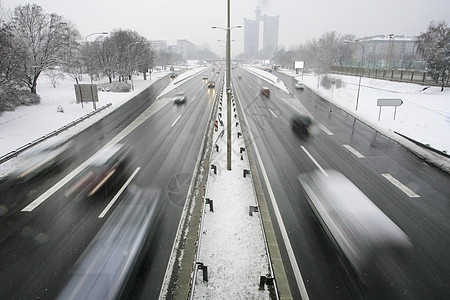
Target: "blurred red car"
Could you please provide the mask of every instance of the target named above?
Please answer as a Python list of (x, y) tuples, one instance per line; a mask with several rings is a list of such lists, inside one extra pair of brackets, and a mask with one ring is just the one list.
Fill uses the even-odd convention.
[(261, 90), (260, 95), (261, 93), (261, 97), (262, 96), (270, 97), (270, 89), (266, 87), (262, 87)]
[(84, 169), (76, 183), (69, 188), (65, 194), (66, 198), (75, 195), (82, 195), (88, 197), (92, 196), (104, 186), (105, 184), (113, 179), (118, 178), (126, 172), (131, 154), (130, 148), (123, 144), (116, 144), (96, 154), (89, 165)]

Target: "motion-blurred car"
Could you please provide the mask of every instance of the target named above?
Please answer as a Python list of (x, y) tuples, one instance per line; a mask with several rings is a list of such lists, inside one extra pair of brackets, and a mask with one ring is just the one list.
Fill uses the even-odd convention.
[(215, 82), (213, 81), (209, 81), (208, 84), (208, 88), (215, 88)]
[(301, 115), (297, 115), (291, 119), (291, 123), (292, 129), (296, 134), (302, 136), (302, 137), (306, 137), (310, 135), (310, 131), (309, 130), (312, 122), (310, 117)]
[(297, 81), (294, 85), (296, 89), (300, 89), (302, 90), (304, 89), (304, 85), (303, 82)]
[(173, 100), (174, 103), (177, 104), (182, 104), (186, 102), (186, 97), (184, 92), (177, 92), (174, 97)]
[(238, 79), (242, 79), (242, 75), (240, 74), (238, 74), (237, 77)]
[(175, 73), (171, 73), (170, 75), (170, 79), (173, 79), (177, 77), (177, 74)]
[(203, 80), (207, 80), (208, 78), (208, 77), (205, 73), (202, 78)]
[(4, 179), (8, 182), (26, 182), (37, 176), (43, 175), (49, 171), (53, 169), (62, 165), (69, 160), (72, 152), (73, 146), (73, 142), (68, 142), (63, 144), (55, 145), (51, 146), (38, 151), (32, 154), (31, 159), (25, 161), (21, 164), (12, 172)]
[(131, 149), (127, 146), (123, 144), (117, 144), (99, 152), (93, 157), (87, 166), (80, 175), (78, 180), (66, 191), (65, 196), (70, 197), (76, 195), (80, 195), (86, 197), (92, 196), (108, 183), (114, 180), (127, 175), (129, 161), (131, 157)]
[(270, 97), (270, 95), (271, 93), (269, 88), (267, 87), (262, 87), (260, 92), (261, 96)]
[(138, 189), (134, 192), (125, 194), (124, 198), (104, 224), (75, 264), (70, 273), (70, 278), (57, 299), (128, 299), (134, 285), (135, 278), (139, 272), (141, 264), (146, 255), (162, 213), (164, 203), (159, 190), (150, 188), (151, 189)]
[(413, 251), (413, 247), (407, 235), (392, 221), (363, 193), (348, 179), (340, 173), (334, 170), (324, 170), (326, 174), (320, 171), (300, 175), (299, 179), (304, 190), (308, 203), (324, 231), (339, 253), (344, 255), (363, 283), (370, 286), (401, 280), (405, 277), (403, 272), (409, 258)]

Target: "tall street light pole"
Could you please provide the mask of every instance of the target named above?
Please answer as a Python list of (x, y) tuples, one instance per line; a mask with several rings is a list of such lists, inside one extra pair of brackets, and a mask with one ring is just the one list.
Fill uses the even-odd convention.
[(344, 43), (348, 44), (352, 44), (359, 45), (362, 47), (362, 53), (360, 74), (358, 88), (356, 104), (356, 106), (355, 110), (359, 109), (358, 108), (359, 99), (361, 82), (363, 68), (364, 60), (364, 45), (358, 42), (357, 40), (353, 42), (347, 41), (349, 40), (344, 40)]
[(227, 170), (231, 170), (231, 86), (230, 82), (231, 76), (231, 61), (230, 57), (231, 49), (231, 29), (236, 28), (241, 28), (241, 26), (230, 27), (230, 0), (227, 0), (227, 27), (223, 28), (214, 26), (213, 29), (219, 29), (226, 30), (226, 35), (227, 33), (226, 40), (226, 83), (227, 105)]

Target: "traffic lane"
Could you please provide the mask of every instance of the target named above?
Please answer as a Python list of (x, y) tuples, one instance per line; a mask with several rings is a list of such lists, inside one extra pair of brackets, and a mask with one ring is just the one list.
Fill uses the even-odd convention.
[[(148, 298), (153, 299), (158, 298), (171, 252), (192, 177), (207, 124), (208, 119), (213, 103), (212, 94), (204, 89), (201, 95), (197, 95), (194, 101), (187, 101), (186, 105), (169, 105), (155, 115), (155, 118), (144, 124), (127, 137), (127, 143), (138, 149), (135, 159), (135, 164), (141, 166), (141, 173), (136, 177), (135, 184), (139, 186), (156, 186), (161, 188), (163, 199), (167, 204), (157, 230), (139, 274), (135, 282), (135, 286), (132, 290), (131, 298)], [(178, 113), (182, 115), (175, 124), (175, 118)], [(153, 135), (147, 135), (151, 130)], [(169, 111), (176, 111), (175, 115)], [(186, 93), (192, 93), (188, 89)]]
[[(49, 288), (53, 282), (60, 283), (61, 274), (66, 274), (71, 265), (74, 261), (70, 255), (74, 253), (75, 257), (79, 254), (78, 250), (84, 249), (99, 227), (98, 215), (104, 207), (104, 199), (114, 194), (115, 186), (111, 192), (108, 185), (108, 189), (101, 191), (107, 195), (99, 200), (84, 199), (88, 201), (77, 201), (80, 199), (67, 199), (61, 194), (64, 190), (42, 204), (35, 211), (28, 213), (20, 213), (8, 216), (7, 222), (11, 230), (7, 230), (9, 236), (2, 245), (2, 263), (3, 269), (2, 276), (6, 276), (2, 286), (3, 295), (24, 295), (26, 290), (30, 297), (42, 294), (41, 291), (45, 290), (46, 295), (56, 292), (53, 288)], [(94, 139), (93, 143), (81, 139), (86, 143), (84, 149), (88, 149), (92, 144), (97, 145), (99, 141)], [(40, 191), (32, 190), (29, 194), (34, 197), (40, 194)], [(86, 136), (94, 137), (101, 131), (96, 130)], [(52, 264), (52, 261), (64, 261), (65, 263)], [(30, 241), (36, 243), (34, 248), (29, 246)], [(65, 241), (70, 235), (72, 243)], [(72, 230), (72, 228), (83, 228), (83, 230)], [(10, 254), (14, 255), (14, 259), (10, 260)], [(100, 122), (106, 122), (107, 117)], [(145, 103), (150, 99), (144, 99)], [(94, 127), (100, 126), (97, 123)], [(115, 122), (110, 127), (114, 127)], [(39, 274), (35, 270), (40, 270)]]
[[(315, 170), (316, 166), (302, 153), (301, 146), (306, 146), (308, 142), (300, 139), (291, 132), (289, 124), (286, 120), (271, 118), (271, 114), (256, 106), (247, 104), (250, 110), (246, 112), (247, 118), (266, 170), (290, 240), (305, 283), (311, 298), (333, 298), (340, 297), (347, 300), (351, 295), (346, 288), (342, 288), (345, 284), (343, 277), (335, 272), (330, 272), (330, 268), (338, 268), (334, 262), (333, 249), (325, 246), (327, 242), (322, 239), (316, 242), (320, 228), (311, 223), (313, 216), (302, 194), (300, 185), (297, 178), (299, 173)], [(288, 275), (294, 298), (301, 298), (292, 271)], [(282, 252), (285, 262), (289, 262), (286, 251), (283, 243)], [(282, 123), (282, 126), (277, 126), (276, 123)], [(286, 145), (286, 140), (292, 141)], [(245, 95), (238, 100), (243, 98), (248, 99)], [(290, 269), (289, 263), (285, 266)], [(268, 194), (265, 199), (269, 199)], [(276, 236), (281, 237), (280, 233)], [(336, 289), (337, 285), (341, 288)]]
[(75, 146), (69, 163), (61, 168), (57, 168), (41, 176), (34, 178), (24, 184), (16, 184), (10, 185), (0, 184), (1, 205), (7, 206), (7, 212), (6, 216), (10, 216), (15, 213), (20, 212), (26, 204), (47, 190), (61, 179), (88, 157), (89, 157), (101, 148), (104, 143), (109, 140), (135, 119), (140, 114), (154, 102), (159, 94), (169, 82), (168, 75), (155, 83), (138, 95), (105, 117), (71, 139)]
[[(326, 155), (322, 155), (326, 158), (325, 161), (345, 161), (345, 153), (343, 153), (343, 157), (335, 158), (331, 159)], [(313, 147), (313, 149), (324, 149), (329, 148), (331, 147), (322, 145), (318, 145)], [(332, 152), (342, 153), (342, 150), (338, 147)], [(267, 126), (266, 129), (271, 129), (273, 125), (272, 123), (271, 125)], [(283, 134), (282, 130), (275, 136), (279, 136)], [(364, 175), (365, 174), (360, 174), (356, 177), (359, 178), (365, 178), (360, 176)], [(260, 135), (262, 136), (267, 135), (267, 132), (265, 132)], [(271, 138), (272, 142), (272, 146), (274, 144), (279, 144), (277, 143), (273, 143), (273, 138)], [(285, 157), (285, 155), (282, 155), (278, 154), (279, 156), (277, 157)], [(255, 125), (256, 128), (260, 129), (260, 126)], [(340, 169), (336, 166), (332, 166), (336, 169)], [(281, 163), (277, 162), (276, 166), (281, 165), (279, 164)], [(256, 115), (260, 115), (263, 113), (256, 113)], [(284, 169), (282, 168), (277, 168), (277, 172), (280, 169)], [(395, 192), (395, 190), (390, 190), (390, 192)], [(315, 139), (313, 140), (321, 140), (319, 139), (313, 138)], [(278, 156), (274, 155), (273, 157), (275, 158)], [(290, 162), (287, 166), (291, 165), (291, 163)], [(387, 185), (384, 183), (380, 185)], [(293, 208), (291, 208), (287, 210), (289, 211)], [(353, 179), (353, 181), (358, 181), (354, 179)], [(353, 164), (349, 164), (350, 166)], [(294, 184), (296, 183), (298, 182), (294, 182)], [(288, 124), (285, 125), (289, 126)], [(350, 168), (353, 169), (353, 167)], [(370, 182), (370, 180), (367, 181)], [(279, 201), (278, 198), (277, 201)], [(353, 176), (348, 176), (351, 177)]]
[[(415, 245), (421, 261), (432, 260), (431, 264), (424, 263), (429, 270), (430, 276), (436, 278), (435, 283), (437, 290), (444, 291), (442, 279), (448, 277), (449, 263), (445, 258), (445, 251), (448, 247), (450, 239), (449, 234), (450, 230), (446, 215), (448, 208), (448, 197), (450, 193), (449, 178), (448, 174), (436, 168), (430, 166), (410, 153), (406, 148), (380, 134), (365, 124), (355, 119), (333, 105), (329, 104), (330, 112), (323, 112), (322, 122), (335, 133), (334, 138), (342, 145), (350, 146), (363, 156), (359, 161), (364, 164), (367, 172), (373, 172), (385, 184), (387, 178), (379, 176), (382, 174), (391, 176), (403, 183), (417, 193), (421, 197), (414, 198), (404, 197), (404, 193), (397, 188), (390, 193), (382, 196), (383, 189), (379, 189), (379, 184), (368, 185), (363, 183), (359, 184), (362, 191), (369, 195), (382, 194), (372, 197), (374, 202), (386, 212), (395, 209), (395, 213), (388, 214), (395, 222), (408, 233)], [(311, 92), (308, 88), (307, 93), (299, 92), (300, 96), (306, 97), (326, 107), (328, 103), (316, 95), (312, 97), (308, 96)], [(351, 178), (356, 184), (360, 179), (360, 175), (355, 175)], [(371, 187), (378, 187), (374, 190), (369, 190)]]

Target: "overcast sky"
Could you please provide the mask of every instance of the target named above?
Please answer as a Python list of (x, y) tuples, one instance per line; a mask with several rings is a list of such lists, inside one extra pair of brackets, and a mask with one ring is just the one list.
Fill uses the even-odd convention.
[[(382, 34), (414, 36), (424, 32), (432, 20), (443, 20), (450, 24), (450, 0), (375, 0), (371, 1), (361, 0), (311, 0), (307, 1), (295, 0), (231, 0), (231, 26), (243, 25), (243, 18), (255, 19), (255, 10), (258, 5), (264, 14), (271, 16), (280, 15), (279, 34), (279, 45), (288, 49), (293, 45), (297, 45), (312, 39), (318, 39), (324, 32), (333, 31), (342, 34), (353, 34), (359, 37)], [(63, 16), (77, 27), (83, 37), (95, 32), (117, 29), (127, 29), (134, 30), (149, 40), (158, 39), (166, 40), (169, 44), (175, 44), (177, 39), (186, 39), (198, 45), (206, 43), (219, 55), (224, 56), (224, 43), (218, 42), (218, 39), (225, 40), (225, 30), (211, 30), (211, 26), (226, 27), (226, 0), (65, 0), (36, 0), (32, 1), (10, 0), (0, 0), (5, 9), (12, 9), (20, 4), (35, 3), (39, 5), (48, 13), (55, 13)], [(232, 29), (233, 46), (232, 51), (233, 56), (243, 52), (243, 29)]]

